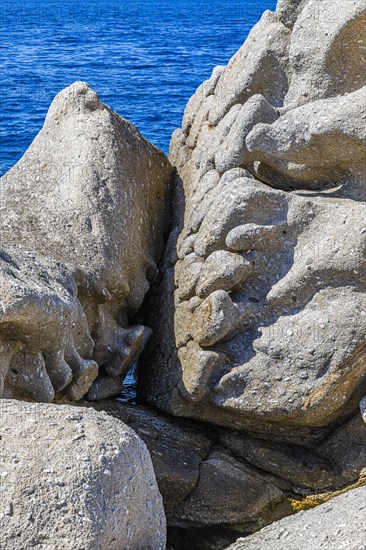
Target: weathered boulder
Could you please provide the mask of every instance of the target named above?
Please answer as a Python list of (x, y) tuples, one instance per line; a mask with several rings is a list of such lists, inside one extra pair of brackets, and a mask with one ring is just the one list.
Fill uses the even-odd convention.
[(215, 427), (185, 419), (173, 418), (151, 407), (130, 405), (118, 401), (105, 400), (88, 405), (116, 417), (134, 429), (144, 441), (150, 453), (159, 489), (162, 495), (169, 529), (169, 540), (173, 549), (212, 548), (207, 541), (216, 541), (217, 548), (223, 548), (238, 537), (238, 533), (249, 534), (278, 519), (331, 498), (337, 487), (349, 488), (357, 486), (363, 482), (366, 469), (366, 428), (359, 413), (344, 425), (328, 433), (318, 434), (311, 445), (285, 444), (256, 437), (251, 434)]
[(160, 287), (151, 301), (150, 323), (155, 335), (145, 355), (140, 374), (140, 389), (148, 401), (168, 412), (295, 443), (311, 441), (315, 430), (338, 425), (355, 413), (366, 390), (365, 334), (366, 328), (366, 239), (365, 74), (361, 71), (365, 9), (363, 0), (346, 3), (336, 0), (334, 18), (329, 22), (329, 12), (315, 0), (300, 2), (280, 1), (276, 13), (266, 12), (227, 67), (216, 69), (209, 81), (200, 87), (187, 106), (181, 128), (172, 137), (170, 157), (177, 170), (175, 181), (175, 207), (179, 210), (168, 245)]
[(226, 550), (257, 550), (262, 547), (268, 550), (306, 550), (310, 547), (319, 548), (326, 550), (342, 549), (347, 550), (361, 550), (365, 549), (366, 533), (365, 517), (366, 513), (366, 487), (361, 487), (345, 493), (313, 509), (279, 521), (246, 538), (241, 538)]
[(220, 433), (211, 427), (185, 420), (173, 419), (149, 407), (127, 405), (121, 402), (105, 400), (88, 405), (98, 410), (102, 410), (126, 423), (136, 431), (144, 441), (150, 453), (159, 488), (163, 499), (169, 528), (190, 530), (200, 528), (215, 530), (220, 527), (231, 531), (231, 540), (235, 540), (234, 532), (252, 532), (269, 523), (292, 512), (291, 504), (287, 497), (287, 492), (291, 490), (289, 483), (269, 474), (264, 474), (234, 455), (230, 450), (220, 443)]
[[(42, 257), (59, 262), (74, 280), (74, 293), (82, 305), (94, 349), (84, 357), (94, 361), (87, 383), (74, 392), (68, 392), (68, 398), (76, 400), (87, 392), (96, 376), (95, 365), (99, 365), (99, 376), (90, 392), (92, 399), (120, 392), (123, 378), (139, 355), (150, 335), (150, 330), (142, 326), (129, 326), (129, 316), (136, 314), (157, 272), (156, 265), (162, 253), (165, 233), (169, 226), (171, 166), (163, 153), (144, 139), (134, 126), (102, 103), (95, 92), (86, 83), (78, 82), (59, 93), (52, 103), (42, 129), (22, 158), (0, 181), (0, 243), (14, 247), (20, 255), (30, 251), (42, 262)], [(36, 353), (40, 363), (42, 354), (48, 354), (47, 372), (55, 370), (64, 359), (62, 355), (64, 329), (59, 327), (60, 338), (57, 344), (57, 326), (54, 332), (53, 358), (43, 345), (43, 331), (40, 326), (39, 345), (27, 350), (27, 340), (34, 340), (34, 331), (25, 319), (31, 319), (33, 303), (36, 309), (39, 299), (36, 289), (27, 289), (24, 281), (24, 317), (17, 319), (17, 335), (7, 316), (0, 313), (0, 341), (4, 324), (13, 341), (19, 338), (27, 353)], [(57, 393), (60, 383), (52, 388)], [(64, 369), (73, 370), (72, 364)], [(48, 322), (45, 316), (41, 324)]]
[(77, 285), (70, 272), (58, 263), (43, 259), (37, 255), (2, 247), (0, 253), (0, 335), (0, 396), (46, 402), (51, 401), (64, 390), (70, 399), (78, 400), (85, 394), (98, 373), (98, 365), (92, 360), (94, 344), (89, 332), (86, 316), (77, 297)]
[(150, 407), (142, 406), (138, 407), (114, 400), (102, 400), (95, 403), (87, 404), (99, 411), (103, 411), (127, 424), (137, 433), (145, 443), (149, 450), (160, 492), (163, 498), (165, 511), (168, 517), (173, 513), (176, 506), (184, 501), (198, 483), (200, 465), (207, 455), (215, 439), (215, 431), (203, 426), (185, 420), (175, 419)]
[(165, 550), (165, 517), (161, 497), (158, 490), (149, 454), (144, 444), (132, 430), (121, 422), (105, 414), (88, 409), (70, 406), (32, 403), (10, 400), (1, 400), (0, 451), (1, 498), (0, 503), (0, 545), (2, 550), (37, 548), (56, 550), (60, 548), (80, 550), (119, 550), (123, 548), (138, 550)]

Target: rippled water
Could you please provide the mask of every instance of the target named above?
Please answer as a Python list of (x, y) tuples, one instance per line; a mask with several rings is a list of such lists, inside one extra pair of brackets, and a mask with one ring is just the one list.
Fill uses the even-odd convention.
[(134, 123), (147, 138), (167, 152), (172, 131), (179, 126), (184, 108), (189, 98), (201, 82), (210, 76), (213, 67), (218, 64), (225, 64), (242, 43), (253, 25), (267, 8), (274, 9), (276, 0), (135, 0), (124, 2), (103, 0), (83, 2), (79, 0), (67, 1), (13, 1), (0, 2), (1, 33), (0, 122), (0, 167), (2, 174), (21, 157), (41, 127), (51, 100), (58, 91), (76, 80), (86, 80), (107, 104)]

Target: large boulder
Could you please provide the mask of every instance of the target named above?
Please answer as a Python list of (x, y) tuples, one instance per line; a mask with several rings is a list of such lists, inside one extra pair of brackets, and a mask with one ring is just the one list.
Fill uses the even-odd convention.
[(140, 388), (147, 401), (170, 413), (292, 442), (311, 440), (314, 431), (337, 425), (355, 413), (366, 390), (365, 336), (366, 332), (366, 236), (365, 77), (360, 69), (365, 11), (364, 1), (334, 2), (334, 18), (314, 0), (301, 2), (281, 1), (275, 14), (267, 11), (226, 67), (215, 69), (210, 80), (202, 85), (187, 105), (181, 129), (172, 136), (170, 159), (176, 167), (175, 192), (176, 218), (165, 258), (161, 284), (152, 300), (150, 322), (155, 335), (145, 355), (140, 374)]
[(159, 489), (163, 499), (168, 525), (168, 540), (174, 550), (186, 550), (211, 548), (209, 541), (220, 549), (236, 539), (239, 533), (249, 534), (274, 521), (299, 510), (323, 501), (333, 495), (336, 487), (351, 487), (360, 484), (364, 478), (366, 463), (366, 428), (359, 413), (343, 426), (328, 433), (318, 434), (318, 439), (313, 441), (311, 446), (279, 443), (262, 439), (249, 434), (211, 426), (185, 419), (173, 418), (151, 407), (131, 405), (114, 400), (104, 400), (88, 405), (120, 419), (135, 430), (145, 442), (150, 453)]
[(134, 550), (166, 550), (165, 517), (161, 497), (158, 490), (149, 454), (144, 444), (135, 432), (121, 422), (104, 413), (98, 413), (94, 410), (63, 405), (25, 403), (20, 401), (2, 400), (0, 436), (1, 441), (0, 464), (1, 493), (0, 506), (0, 546), (2, 550), (41, 548), (49, 550), (57, 550), (61, 548), (77, 550), (120, 550), (125, 547)]
[(1, 299), (0, 324), (0, 396), (45, 402), (49, 402), (62, 392), (71, 399), (78, 400), (84, 395), (98, 374), (98, 365), (92, 360), (94, 344), (89, 332), (86, 316), (77, 295), (77, 287), (75, 279), (67, 269), (57, 262), (42, 258), (38, 255), (28, 252), (20, 253), (17, 249), (2, 246), (0, 252), (0, 295)]
[(328, 550), (361, 550), (365, 549), (366, 533), (366, 525), (365, 521), (366, 511), (366, 487), (361, 487), (345, 493), (309, 511), (299, 513), (294, 516), (284, 519), (269, 526), (249, 537), (240, 539), (226, 550), (257, 550), (261, 548), (268, 550), (306, 550), (310, 547)]
[[(20, 161), (0, 180), (0, 240), (2, 245), (10, 246), (21, 256), (30, 252), (42, 263), (42, 257), (61, 263), (72, 283), (73, 293), (81, 304), (87, 322), (88, 338), (92, 337), (92, 351), (76, 347), (77, 355), (94, 362), (83, 365), (83, 381), (76, 390), (66, 390), (68, 399), (77, 400), (89, 390), (91, 399), (121, 392), (122, 379), (139, 355), (150, 335), (150, 330), (141, 325), (129, 326), (129, 318), (135, 315), (157, 273), (157, 263), (163, 251), (164, 237), (169, 225), (171, 166), (162, 152), (144, 139), (134, 126), (101, 102), (96, 93), (85, 83), (77, 82), (58, 94), (51, 105), (42, 129)], [(51, 321), (45, 316), (32, 319), (33, 312), (41, 298), (34, 286), (24, 280), (21, 284), (23, 297), (22, 317), (11, 318), (0, 310), (0, 342), (7, 338), (21, 342), (25, 354), (37, 354), (39, 365), (43, 362), (42, 355), (48, 354), (46, 370), (51, 388), (49, 394), (60, 392), (66, 384), (53, 384), (52, 372), (61, 368), (64, 382), (74, 370), (69, 352), (65, 354), (64, 329), (59, 323), (59, 341), (55, 324), (52, 358), (48, 346), (43, 347), (44, 326)], [(54, 275), (45, 268), (42, 289)], [(34, 399), (44, 400), (44, 396), (35, 392)], [(38, 338), (33, 328), (39, 324)], [(79, 382), (72, 376), (72, 383)], [(98, 378), (90, 388), (99, 371)]]

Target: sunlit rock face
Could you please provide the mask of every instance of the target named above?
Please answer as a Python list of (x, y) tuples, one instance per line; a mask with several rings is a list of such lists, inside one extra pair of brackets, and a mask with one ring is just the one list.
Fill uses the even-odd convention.
[(170, 159), (177, 169), (175, 202), (176, 218), (165, 259), (163, 280), (152, 305), (151, 325), (156, 333), (140, 373), (141, 388), (148, 401), (173, 414), (192, 417), (230, 427), (268, 433), (285, 438), (309, 437), (313, 429), (328, 426), (355, 411), (366, 390), (366, 210), (365, 163), (366, 101), (365, 74), (360, 65), (365, 63), (365, 6), (363, 0), (333, 2), (331, 15), (328, 4), (310, 0), (302, 2), (280, 1), (276, 13), (266, 12), (226, 67), (216, 67), (209, 81), (203, 83), (188, 103), (181, 128), (173, 134)]
[(151, 331), (143, 326), (131, 324), (129, 319), (136, 314), (157, 272), (156, 265), (163, 251), (164, 235), (169, 225), (171, 166), (163, 153), (145, 140), (134, 126), (101, 103), (96, 93), (85, 83), (78, 82), (59, 93), (52, 103), (42, 129), (20, 161), (0, 181), (0, 243), (6, 247), (0, 257), (0, 296), (3, 306), (0, 310), (1, 390), (4, 396), (50, 401), (58, 394), (76, 401), (88, 392), (91, 399), (120, 393), (123, 378), (144, 347)]

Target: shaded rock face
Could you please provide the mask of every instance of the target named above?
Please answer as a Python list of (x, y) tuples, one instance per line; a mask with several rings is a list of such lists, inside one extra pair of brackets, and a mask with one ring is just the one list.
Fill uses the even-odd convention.
[[(172, 169), (164, 154), (144, 139), (134, 126), (101, 103), (95, 92), (85, 83), (78, 82), (59, 93), (53, 101), (42, 129), (23, 157), (0, 181), (0, 241), (5, 247), (0, 262), (2, 277), (0, 297), (6, 303), (0, 312), (1, 380), (0, 392), (7, 396), (24, 397), (24, 384), (10, 373), (11, 380), (5, 378), (10, 360), (16, 363), (14, 369), (33, 379), (27, 398), (49, 402), (62, 390), (70, 400), (77, 400), (88, 392), (91, 399), (120, 393), (123, 378), (142, 350), (151, 332), (143, 326), (130, 326), (129, 319), (136, 314), (157, 272), (156, 264), (162, 252), (165, 232), (169, 226), (170, 184)], [(8, 245), (12, 248), (16, 263), (26, 267), (14, 268), (4, 258)], [(20, 343), (20, 352), (13, 353), (9, 340)], [(33, 266), (28, 277), (29, 250), (33, 256)], [(59, 262), (59, 267), (47, 266), (50, 260)], [(46, 265), (33, 277), (37, 265), (42, 266)], [(57, 274), (60, 270), (68, 273), (62, 278)], [(76, 331), (80, 338), (72, 336)]]
[(366, 531), (365, 525), (366, 499), (366, 487), (361, 487), (348, 492), (312, 510), (300, 513), (293, 517), (287, 518), (275, 523), (252, 536), (244, 539), (240, 539), (226, 550), (256, 550), (261, 547), (270, 550), (282, 550), (284, 547), (289, 550), (307, 550), (310, 544), (317, 548), (322, 548), (329, 550), (336, 548), (348, 550), (361, 550), (365, 547)]
[(175, 185), (175, 225), (168, 246), (160, 288), (153, 302), (150, 323), (156, 334), (141, 370), (141, 390), (149, 402), (175, 415), (188, 416), (236, 429), (246, 429), (290, 441), (311, 439), (313, 431), (337, 423), (356, 411), (366, 389), (365, 336), (366, 326), (366, 218), (365, 157), (366, 99), (364, 71), (359, 68), (365, 56), (365, 6), (363, 0), (331, 3), (336, 13), (330, 18), (325, 4), (310, 0), (302, 2), (281, 1), (275, 14), (267, 11), (226, 67), (217, 67), (188, 103), (181, 128), (173, 134), (170, 157), (177, 170)]
[(89, 405), (121, 420), (135, 430), (145, 443), (150, 453), (159, 489), (163, 499), (169, 530), (168, 542), (174, 550), (221, 548), (236, 540), (240, 533), (249, 534), (282, 517), (330, 498), (338, 487), (347, 488), (362, 483), (366, 469), (366, 432), (361, 416), (357, 414), (343, 426), (313, 441), (311, 445), (287, 444), (265, 440), (254, 435), (198, 423), (190, 420), (173, 418), (150, 407), (130, 405), (116, 401), (105, 400)]
[(103, 413), (71, 406), (27, 403), (13, 400), (1, 400), (1, 442), (0, 465), (1, 475), (0, 524), (0, 545), (3, 550), (14, 550), (18, 548), (45, 548), (52, 550), (63, 548), (79, 550), (119, 550), (124, 547), (133, 550), (165, 550), (165, 517), (161, 497), (158, 490), (149, 454), (143, 442), (133, 431), (121, 422)]

